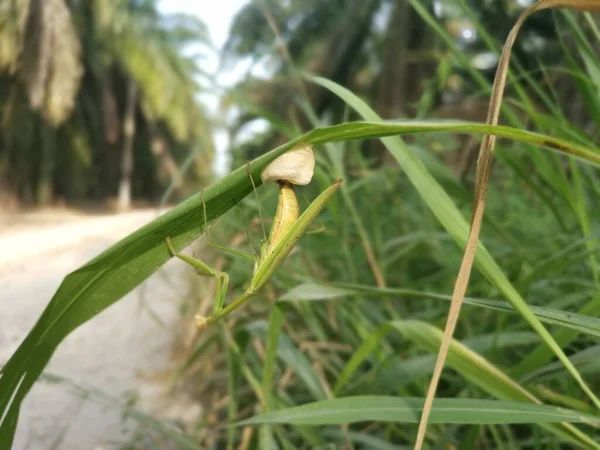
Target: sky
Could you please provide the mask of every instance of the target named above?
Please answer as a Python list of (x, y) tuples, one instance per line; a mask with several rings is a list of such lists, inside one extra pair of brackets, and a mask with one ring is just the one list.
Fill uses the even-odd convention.
[[(212, 42), (218, 49), (222, 48), (227, 39), (230, 26), (235, 15), (249, 0), (217, 0), (210, 2), (203, 0), (161, 0), (159, 4), (160, 11), (166, 13), (185, 13), (198, 16), (207, 26)], [(217, 175), (223, 175), (229, 171), (229, 156), (226, 151), (229, 146), (227, 135), (223, 130), (216, 130), (214, 136), (216, 151), (214, 166)], [(241, 67), (237, 67), (219, 77), (220, 84), (231, 86), (245, 71)], [(209, 54), (203, 62), (203, 69), (211, 73), (215, 73), (219, 65), (218, 54)], [(202, 100), (211, 112), (215, 113), (218, 105), (218, 95), (203, 95)]]
[(210, 34), (214, 44), (220, 48), (226, 40), (231, 22), (234, 16), (241, 7), (246, 4), (249, 0), (218, 0), (213, 3), (202, 0), (161, 0), (159, 7), (162, 12), (183, 12), (198, 16), (208, 26)]

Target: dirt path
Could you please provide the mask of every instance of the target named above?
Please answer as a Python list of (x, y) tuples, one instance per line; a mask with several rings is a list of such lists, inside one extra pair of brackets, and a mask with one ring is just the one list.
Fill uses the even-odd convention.
[[(61, 216), (32, 213), (14, 220), (0, 219), (0, 327), (0, 365), (9, 358), (35, 322), (65, 276), (121, 238), (154, 218), (157, 214), (152, 209), (119, 215), (83, 216), (65, 213)], [(140, 370), (162, 369), (168, 364), (172, 334), (169, 328), (176, 324), (178, 303), (183, 296), (166, 282), (164, 278), (181, 279), (184, 266), (177, 261), (172, 261), (143, 285), (71, 334), (59, 347), (46, 370), (118, 397), (143, 387), (136, 373)], [(14, 449), (48, 449), (73, 450), (118, 448), (131, 432), (131, 425), (123, 425), (119, 411), (106, 409), (88, 400), (79, 398), (64, 387), (38, 382), (23, 404)], [(147, 308), (151, 308), (163, 321), (167, 329), (152, 318)]]

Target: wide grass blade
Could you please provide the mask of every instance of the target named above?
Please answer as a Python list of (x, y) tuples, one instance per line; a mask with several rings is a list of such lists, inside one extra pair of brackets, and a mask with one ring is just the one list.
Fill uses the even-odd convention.
[[(308, 425), (335, 425), (369, 421), (382, 422), (418, 423), (423, 405), (423, 399), (382, 396), (357, 396), (325, 400), (263, 414), (238, 423), (238, 425), (279, 424)], [(508, 401), (473, 399), (436, 399), (431, 414), (430, 422), (440, 424), (500, 424), (569, 422), (574, 423), (598, 423), (599, 417), (567, 409), (544, 405)]]
[[(431, 292), (427, 292), (411, 289), (379, 288), (375, 286), (340, 284), (329, 285), (310, 283), (305, 283), (294, 288), (278, 299), (278, 301), (320, 301), (338, 299), (346, 297), (362, 297), (369, 296), (390, 298), (397, 297), (420, 299), (429, 298), (450, 301), (452, 296)], [(585, 334), (600, 337), (600, 319), (575, 313), (550, 308), (531, 306), (531, 310), (540, 321), (548, 324), (561, 326)], [(510, 313), (518, 312), (507, 302), (476, 298), (464, 297), (464, 303), (470, 305)]]

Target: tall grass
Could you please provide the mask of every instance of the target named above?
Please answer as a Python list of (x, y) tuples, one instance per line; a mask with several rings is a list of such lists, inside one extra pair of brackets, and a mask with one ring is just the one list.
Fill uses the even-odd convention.
[[(243, 423), (266, 424), (252, 430), (252, 441), (262, 448), (275, 441), (283, 448), (317, 447), (330, 442), (357, 448), (399, 448), (413, 443), (417, 426), (389, 411), (383, 424), (367, 414), (352, 426), (336, 425), (355, 421), (344, 413), (345, 405), (332, 403), (335, 418), (318, 419), (327, 408), (325, 403), (297, 412), (290, 407), (340, 397), (372, 395), (423, 398), (447, 309), (446, 302), (463, 252), (424, 201), (426, 184), (414, 188), (398, 167), (372, 168), (356, 143), (329, 144), (320, 162), (319, 189), (338, 176), (346, 178), (345, 189), (321, 221), (326, 231), (304, 238), (300, 251), (290, 257), (261, 304), (255, 301), (249, 313), (232, 319), (227, 331), (216, 329), (202, 335), (197, 345), (212, 344), (203, 354), (196, 353), (197, 363), (220, 354), (230, 369), (228, 382), (221, 385), (222, 394), (236, 405), (214, 411), (224, 421), (234, 421), (262, 411), (281, 410)], [(531, 146), (502, 141), (499, 146), (481, 241), (493, 256), (508, 282), (516, 288), (597, 393), (599, 387), (592, 361), (598, 333), (598, 219), (592, 212), (598, 207), (598, 183), (595, 167)], [(476, 271), (469, 287), (470, 302), (481, 306), (464, 308), (449, 359), (451, 370), (444, 374), (438, 396), (464, 399), (463, 407), (479, 409), (466, 399), (489, 398), (548, 403), (596, 414), (567, 370), (552, 362), (553, 352), (505, 302), (500, 288)], [(599, 43), (594, 21), (562, 11), (555, 14), (565, 55), (563, 67), (542, 67), (543, 77), (513, 65), (508, 81), (509, 96), (503, 108), (503, 121), (518, 129), (531, 129), (596, 147), (595, 134), (586, 123), (570, 121), (554, 79), (575, 84), (587, 117), (597, 128), (600, 80), (596, 80), (600, 66), (593, 50)], [(455, 424), (437, 424), (429, 432), (427, 442), (461, 448), (558, 448), (566, 446), (597, 448), (598, 432), (588, 426), (508, 424), (494, 423), (477, 424), (475, 418), (462, 422), (457, 412)], [(469, 215), (470, 198), (459, 181), (427, 152), (437, 138), (419, 137), (410, 149), (465, 215)], [(491, 83), (474, 70), (432, 16), (415, 0), (412, 4), (447, 46), (455, 62), (485, 94), (491, 90)], [(247, 201), (243, 222), (240, 215), (225, 218), (219, 225), (240, 230), (254, 221), (255, 201)], [(228, 441), (229, 446), (239, 445), (243, 432), (211, 430), (206, 442)], [(234, 277), (245, 281), (251, 274), (231, 260)], [(491, 52), (502, 48), (475, 22)], [(266, 211), (273, 211), (273, 193), (264, 192), (260, 201)], [(373, 404), (357, 398), (354, 409)], [(462, 2), (466, 14), (476, 21), (476, 15)], [(186, 374), (202, 387), (202, 377)], [(497, 417), (516, 417), (508, 409)], [(304, 427), (307, 423), (327, 425), (320, 428)], [(551, 379), (542, 377), (551, 370)]]
[[(259, 188), (255, 199), (247, 171), (256, 179), (267, 163), (302, 139), (321, 146), (314, 183), (298, 192), (303, 207), (337, 177), (344, 177), (343, 189), (317, 220), (324, 230), (305, 236), (258, 298), (218, 325), (194, 333), (174, 379), (191, 384), (206, 411), (206, 420), (188, 434), (202, 448), (318, 448), (330, 445), (347, 448), (391, 449), (412, 446), (422, 401), (433, 366), (468, 226), (471, 199), (467, 188), (428, 150), (441, 140), (448, 140), (448, 131), (510, 133), (513, 140), (501, 142), (492, 180), (478, 259), (480, 272), (473, 272), (467, 306), (463, 311), (437, 396), (450, 398), (435, 403), (426, 443), (444, 448), (597, 448), (599, 416), (565, 366), (552, 361), (554, 354), (515, 309), (515, 295), (524, 299), (596, 393), (600, 385), (595, 375), (600, 306), (597, 211), (599, 195), (595, 136), (584, 125), (571, 122), (549, 74), (559, 74), (578, 88), (589, 118), (598, 128), (600, 62), (593, 57), (599, 34), (590, 18), (559, 13), (566, 67), (543, 67), (546, 78), (539, 78), (514, 66), (509, 79), (510, 95), (502, 116), (514, 128), (488, 128), (454, 123), (350, 124), (325, 128), (306, 110), (316, 129), (250, 163), (121, 242), (67, 278), (46, 312), (0, 375), (1, 444), (14, 429), (18, 405), (64, 335), (112, 303), (159, 267), (169, 257), (163, 238), (170, 234), (179, 249), (204, 232), (204, 223), (221, 218), (211, 227), (210, 240), (248, 250), (259, 249), (262, 236), (259, 206), (268, 225), (276, 202), (274, 189)], [(214, 265), (230, 273), (230, 291), (241, 292), (252, 275), (251, 262), (212, 252)], [(416, 0), (412, 5), (440, 36), (462, 70), (487, 94), (490, 83), (474, 71), (431, 16)], [(374, 167), (356, 139), (382, 137), (398, 165)], [(350, 92), (325, 80), (311, 79), (328, 87), (347, 103), (349, 120), (375, 113)], [(185, 318), (208, 307), (214, 294), (208, 281), (191, 278), (203, 288), (192, 293)], [(391, 135), (444, 129), (446, 134), (422, 134), (408, 144)], [(537, 146), (544, 143), (579, 154), (579, 158)], [(499, 44), (486, 39), (494, 52)], [(518, 130), (534, 129), (540, 136)], [(476, 18), (463, 2), (466, 13)], [(420, 111), (427, 117), (427, 104)]]

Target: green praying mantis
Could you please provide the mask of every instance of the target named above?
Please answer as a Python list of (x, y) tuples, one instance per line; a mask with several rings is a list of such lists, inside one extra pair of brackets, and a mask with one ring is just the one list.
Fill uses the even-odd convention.
[(173, 246), (169, 237), (165, 238), (170, 254), (195, 267), (198, 274), (216, 278), (216, 300), (213, 314), (207, 317), (203, 316), (196, 316), (196, 326), (203, 327), (213, 323), (223, 318), (250, 300), (269, 280), (275, 271), (290, 253), (307, 229), (327, 204), (342, 182), (341, 178), (324, 190), (306, 209), (299, 217), (299, 207), (292, 183), (281, 178), (277, 182), (279, 191), (277, 209), (268, 239), (261, 244), (260, 255), (255, 260), (253, 275), (245, 292), (225, 306), (225, 301), (230, 277), (225, 273), (212, 268), (202, 261), (177, 252)]

